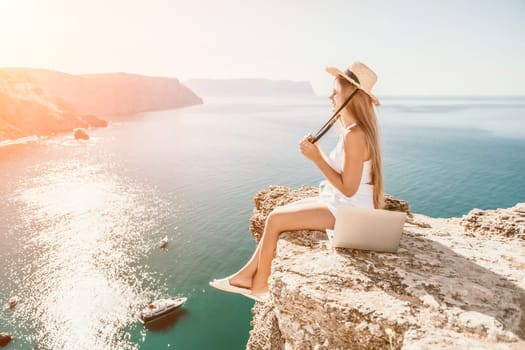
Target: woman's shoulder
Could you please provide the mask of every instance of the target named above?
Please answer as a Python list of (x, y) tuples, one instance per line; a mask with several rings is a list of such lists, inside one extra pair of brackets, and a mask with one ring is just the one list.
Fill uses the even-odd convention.
[(356, 125), (351, 128), (346, 130), (344, 137), (345, 141), (349, 139), (350, 140), (365, 140), (365, 133), (363, 129), (358, 125)]
[[(356, 125), (349, 130), (344, 136), (344, 147), (345, 151), (363, 155), (366, 153), (366, 136), (364, 131), (360, 126)], [(367, 159), (364, 156), (363, 159)]]

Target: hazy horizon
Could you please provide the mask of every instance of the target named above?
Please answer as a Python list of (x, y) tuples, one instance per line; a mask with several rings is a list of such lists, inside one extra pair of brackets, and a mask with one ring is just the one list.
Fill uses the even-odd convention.
[[(182, 80), (177, 77), (170, 76), (152, 75), (142, 74), (138, 73), (117, 71), (113, 72), (83, 73), (78, 74), (62, 71), (55, 70), (43, 67), (33, 67), (12, 66), (8, 67), (0, 67), (0, 69), (32, 69), (54, 71), (74, 75), (93, 75), (116, 74), (123, 74), (138, 75), (147, 77), (177, 79), (183, 84), (187, 81), (194, 80), (209, 80), (213, 81), (236, 80), (265, 80), (289, 82), (309, 82), (313, 89), (313, 86), (312, 82), (305, 80), (302, 81), (281, 79), (274, 79), (263, 77), (228, 78), (201, 78)], [(523, 94), (518, 94), (514, 95), (508, 94), (492, 94), (488, 95), (484, 94), (473, 95), (475, 94), (467, 95), (460, 94), (454, 95), (432, 94), (433, 95), (401, 94), (387, 94), (377, 95), (384, 99), (395, 98), (420, 98), (424, 99), (447, 98), (459, 98), (463, 99), (474, 98), (474, 99), (481, 98), (525, 98), (525, 93)], [(329, 94), (323, 95), (317, 94), (314, 89), (314, 97), (324, 97), (328, 98)]]

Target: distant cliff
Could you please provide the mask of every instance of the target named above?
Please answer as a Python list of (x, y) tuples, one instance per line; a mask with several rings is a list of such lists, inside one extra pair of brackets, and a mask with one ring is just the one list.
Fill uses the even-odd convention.
[(77, 127), (87, 127), (94, 118), (84, 118), (85, 115), (97, 115), (102, 116), (120, 114), (129, 114), (147, 111), (183, 107), (202, 103), (202, 99), (174, 78), (151, 77), (122, 73), (87, 75), (74, 75), (42, 69), (6, 68), (0, 70), (0, 139), (11, 139), (32, 135), (49, 135), (53, 133), (67, 131)]
[(59, 96), (74, 106), (79, 113), (87, 113), (101, 115), (124, 114), (155, 110), (169, 109), (193, 105), (202, 104), (202, 99), (182, 84), (176, 78), (154, 77), (123, 73), (94, 74), (90, 75), (73, 75), (47, 70), (34, 69), (29, 72), (36, 82), (55, 96)]
[[(247, 350), (320, 349), (525, 349), (525, 202), (508, 209), (484, 210), (475, 209), (461, 218), (434, 218), (409, 212), (408, 203), (387, 196), (388, 209), (407, 211), (408, 217), (397, 254), (370, 252), (350, 249), (328, 248), (326, 234), (319, 231), (297, 231), (284, 233), (279, 240), (270, 278), (270, 301), (254, 303), (252, 327)], [(317, 194), (317, 188), (305, 187), (296, 190), (277, 186), (273, 186), (256, 194), (250, 228), (256, 240), (260, 239), (267, 215), (274, 207)]]
[(68, 131), (78, 127), (88, 127), (93, 122), (102, 123), (97, 117), (79, 115), (71, 105), (57, 97), (52, 95), (34, 82), (30, 75), (22, 71), (0, 70), (0, 140), (18, 138), (33, 135), (39, 136)]
[(200, 96), (205, 97), (240, 96), (315, 96), (314, 92), (309, 82), (298, 82), (283, 80), (255, 79), (195, 79), (184, 81), (184, 84), (194, 91)]

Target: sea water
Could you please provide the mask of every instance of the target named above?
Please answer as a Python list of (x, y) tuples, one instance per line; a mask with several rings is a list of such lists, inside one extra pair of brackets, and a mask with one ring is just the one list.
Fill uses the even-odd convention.
[[(7, 349), (244, 349), (249, 337), (252, 299), (211, 289), (207, 281), (236, 272), (251, 255), (256, 245), (248, 229), (255, 193), (272, 185), (296, 187), (307, 185), (317, 186), (322, 179), (320, 171), (300, 153), (298, 143), (309, 132), (315, 133), (331, 114), (328, 98), (237, 98), (205, 99), (204, 105), (134, 115), (126, 118), (112, 117), (108, 128), (89, 130), (89, 142), (77, 142), (70, 134), (0, 146), (0, 330), (12, 333), (17, 339)], [(382, 142), (385, 192), (409, 202), (411, 211), (437, 217), (462, 216), (473, 208), (490, 209), (512, 206), (525, 199), (525, 98), (515, 97), (482, 98), (466, 97), (384, 97), (378, 112)], [(137, 321), (141, 309), (156, 298), (188, 296), (187, 304), (171, 317), (147, 327)], [(331, 132), (320, 141), (324, 151), (329, 152), (336, 142), (336, 133)], [(19, 297), (19, 304), (12, 310), (4, 306), (13, 294)], [(166, 235), (169, 239), (168, 249), (160, 249), (157, 244)]]

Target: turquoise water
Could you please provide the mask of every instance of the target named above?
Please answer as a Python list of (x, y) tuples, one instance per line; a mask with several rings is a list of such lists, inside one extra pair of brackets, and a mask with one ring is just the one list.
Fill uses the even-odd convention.
[[(8, 349), (244, 349), (249, 336), (253, 300), (212, 290), (207, 281), (233, 273), (250, 257), (255, 245), (248, 230), (254, 193), (273, 184), (289, 186), (317, 185), (321, 179), (319, 171), (299, 153), (298, 142), (307, 132), (315, 132), (330, 115), (327, 98), (285, 99), (209, 99), (202, 106), (140, 114), (124, 122), (115, 117), (107, 129), (92, 130), (90, 142), (77, 142), (68, 135), (0, 148), (0, 282), (0, 304), (5, 304), (10, 296), (17, 295), (20, 301), (16, 309), (0, 309), (0, 331), (12, 332), (17, 339)], [(391, 98), (383, 98), (383, 106), (378, 110), (382, 136), (386, 193), (409, 201), (412, 211), (438, 217), (461, 216), (474, 207), (486, 209), (511, 206), (525, 199), (525, 98)], [(140, 309), (154, 298), (181, 296), (189, 298), (184, 308), (165, 321), (148, 328), (136, 321)], [(332, 132), (321, 143), (327, 153), (335, 143), (336, 136)], [(158, 241), (166, 235), (170, 240), (167, 250), (158, 249)]]

